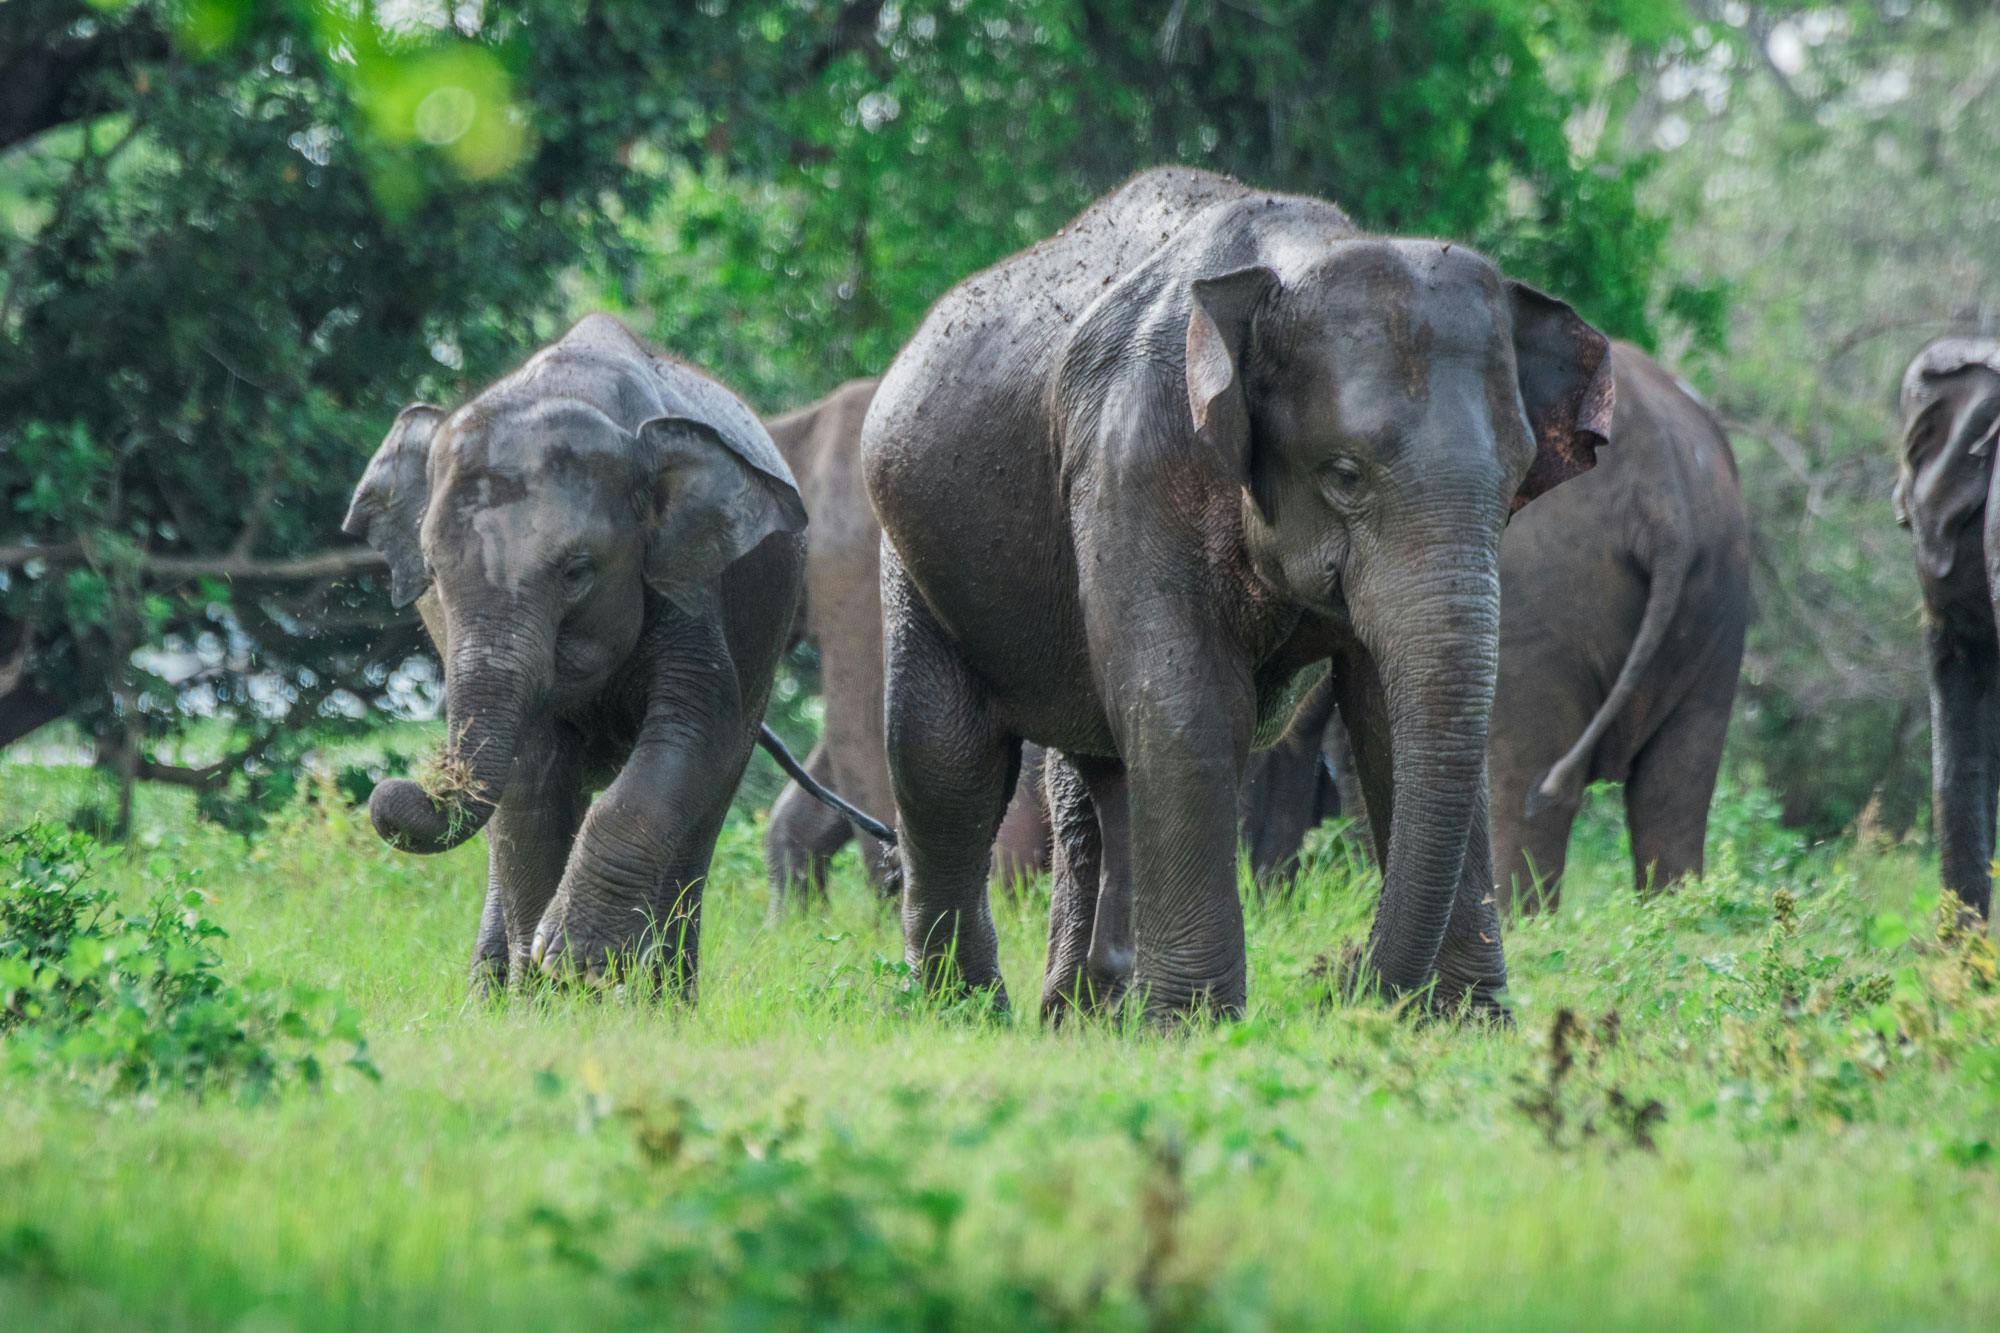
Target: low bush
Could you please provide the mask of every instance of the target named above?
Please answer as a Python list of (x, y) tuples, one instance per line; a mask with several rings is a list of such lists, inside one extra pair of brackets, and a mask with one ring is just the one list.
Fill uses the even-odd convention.
[(218, 946), (227, 933), (200, 913), (205, 897), (190, 885), (156, 895), (141, 911), (127, 911), (110, 891), (89, 882), (95, 845), (86, 834), (40, 821), (0, 839), (0, 1061), (14, 1068), (58, 1073), (112, 1095), (156, 1090), (227, 1091), (255, 1100), (294, 1085), (317, 1086), (326, 1073), (322, 1051), (331, 1044), (349, 1047), (344, 1064), (376, 1079), (355, 1011), (326, 990), (286, 985), (253, 974), (233, 981), (224, 976)]

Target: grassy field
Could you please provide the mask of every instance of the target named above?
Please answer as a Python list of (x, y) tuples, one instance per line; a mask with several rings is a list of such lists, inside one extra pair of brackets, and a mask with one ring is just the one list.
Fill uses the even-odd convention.
[[(1647, 903), (1628, 892), (1612, 813), (1600, 802), (1583, 831), (1563, 912), (1510, 929), (1517, 1031), (1416, 1026), (1375, 1007), (1327, 1005), (1314, 959), (1364, 929), (1374, 877), (1334, 854), (1285, 902), (1250, 906), (1251, 1017), (1172, 1038), (1106, 1024), (1059, 1032), (927, 1006), (907, 993), (890, 916), (848, 870), (826, 915), (767, 928), (756, 827), (731, 828), (707, 899), (702, 1003), (692, 1013), (571, 997), (469, 1005), (462, 976), (483, 887), (484, 841), (433, 860), (391, 854), (337, 802), (299, 806), (253, 843), (194, 822), (171, 794), (146, 793), (134, 847), (101, 856), (93, 877), (128, 901), (198, 890), (200, 912), (226, 928), (223, 969), (332, 990), (357, 1009), (380, 1083), (342, 1065), (347, 1046), (329, 1042), (327, 1085), (254, 1100), (237, 1092), (114, 1091), (85, 1065), (43, 1061), (0, 1073), (0, 1327), (23, 1328), (963, 1327), (1986, 1328), (2000, 1322), (2000, 1007), (1986, 941), (1936, 942), (1932, 863), (1917, 850), (1847, 844), (1807, 850), (1773, 829), (1759, 801), (1734, 796), (1719, 813), (1707, 882)], [(75, 771), (0, 768), (0, 829), (74, 808), (90, 780)], [(1044, 900), (1033, 890), (1000, 908), (1008, 982), (1019, 1003), (1037, 994)]]

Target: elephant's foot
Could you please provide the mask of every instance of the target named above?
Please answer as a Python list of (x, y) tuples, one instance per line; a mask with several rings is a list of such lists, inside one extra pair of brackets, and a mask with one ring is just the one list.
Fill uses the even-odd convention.
[(920, 981), (925, 995), (940, 1005), (949, 1006), (967, 1003), (981, 1004), (997, 1016), (1011, 1012), (1010, 998), (996, 962), (962, 957), (948, 952), (935, 952), (926, 956), (906, 955), (906, 961)]
[(498, 956), (484, 955), (475, 957), (469, 969), (468, 984), (469, 997), (476, 1002), (493, 1002), (504, 998), (508, 992), (510, 973), (508, 960), (504, 953)]
[(639, 909), (591, 908), (574, 905), (567, 894), (559, 894), (548, 908), (536, 930), (529, 959), (544, 978), (560, 986), (578, 986), (591, 991), (606, 991), (647, 969), (659, 967), (661, 932), (649, 929), (651, 915)]
[(1171, 1030), (1213, 1021), (1234, 1021), (1243, 1018), (1247, 1009), (1247, 976), (1240, 966), (1221, 975), (1207, 978), (1157, 977), (1135, 976), (1131, 987), (1142, 996), (1145, 1018), (1155, 1028)]
[(1380, 976), (1368, 966), (1365, 948), (1359, 941), (1348, 941), (1337, 954), (1322, 954), (1312, 965), (1307, 975), (1326, 988), (1325, 1003), (1352, 1003), (1366, 997), (1380, 997), (1421, 1022), (1449, 1019), (1473, 1024), (1512, 1027), (1513, 1015), (1503, 999), (1506, 984), (1504, 970), (1496, 975), (1483, 975), (1469, 978), (1442, 964), (1431, 980), (1422, 990), (1392, 995)]
[(1116, 1012), (1129, 992), (1132, 971), (1129, 965), (1122, 970), (1103, 969), (1091, 964), (1045, 979), (1040, 1007), (1041, 1020), (1050, 1027), (1060, 1027), (1072, 1014), (1086, 1019)]

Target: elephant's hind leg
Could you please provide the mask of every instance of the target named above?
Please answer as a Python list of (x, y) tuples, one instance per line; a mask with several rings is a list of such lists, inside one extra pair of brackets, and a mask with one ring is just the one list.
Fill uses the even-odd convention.
[(488, 998), (505, 991), (510, 973), (510, 959), (501, 901), (501, 888), (489, 865), (489, 886), (485, 896), (479, 928), (469, 970), (470, 989), (475, 998)]
[[(775, 919), (793, 902), (808, 900), (824, 901), (830, 864), (835, 854), (850, 840), (852, 830), (845, 820), (794, 783), (788, 783), (772, 809), (765, 844), (771, 891), (771, 914)], [(823, 741), (814, 747), (806, 762), (807, 771), (824, 786), (836, 786), (827, 747)]]
[(1070, 1009), (1095, 1013), (1116, 1004), (1130, 984), (1135, 958), (1132, 930), (1128, 806), (1122, 767), (1109, 761), (1076, 759), (1050, 754), (1046, 782), (1052, 828), (1051, 908), (1049, 952), (1043, 987), (1042, 1013), (1045, 1020), (1057, 1024)]
[(932, 990), (991, 990), (998, 1007), (1006, 1003), (987, 888), (992, 846), (1018, 771), (1020, 743), (992, 720), (983, 691), (885, 544), (883, 578), (885, 616), (887, 753), (900, 820), (904, 877), (902, 907), (906, 958)]
[(1529, 787), (1526, 783), (1505, 781), (1497, 766), (1494, 774), (1492, 818), (1495, 828), (1492, 844), (1498, 905), (1503, 915), (1530, 915), (1558, 908), (1568, 846), (1581, 800), (1563, 795), (1541, 806), (1531, 818), (1525, 813), (1524, 804)]
[(1708, 815), (1718, 777), (1729, 717), (1726, 699), (1721, 707), (1704, 701), (1698, 690), (1679, 706), (1635, 757), (1625, 788), (1626, 814), (1634, 864), (1635, 886), (1641, 892), (1664, 890), (1683, 878), (1702, 874)]

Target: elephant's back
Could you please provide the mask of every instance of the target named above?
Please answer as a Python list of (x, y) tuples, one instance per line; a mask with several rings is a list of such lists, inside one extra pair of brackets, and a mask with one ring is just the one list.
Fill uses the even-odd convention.
[(1022, 730), (1036, 731), (1029, 714), (1067, 719), (1041, 738), (1069, 742), (1100, 727), (1088, 689), (1089, 674), (1074, 555), (1064, 511), (1054, 416), (1061, 358), (1078, 319), (1214, 202), (1244, 194), (1244, 186), (1208, 173), (1176, 168), (1146, 172), (1091, 206), (1055, 235), (961, 282), (937, 302), (882, 379), (862, 431), (863, 472), (873, 508), (909, 579), (1008, 712), (1019, 710)]

